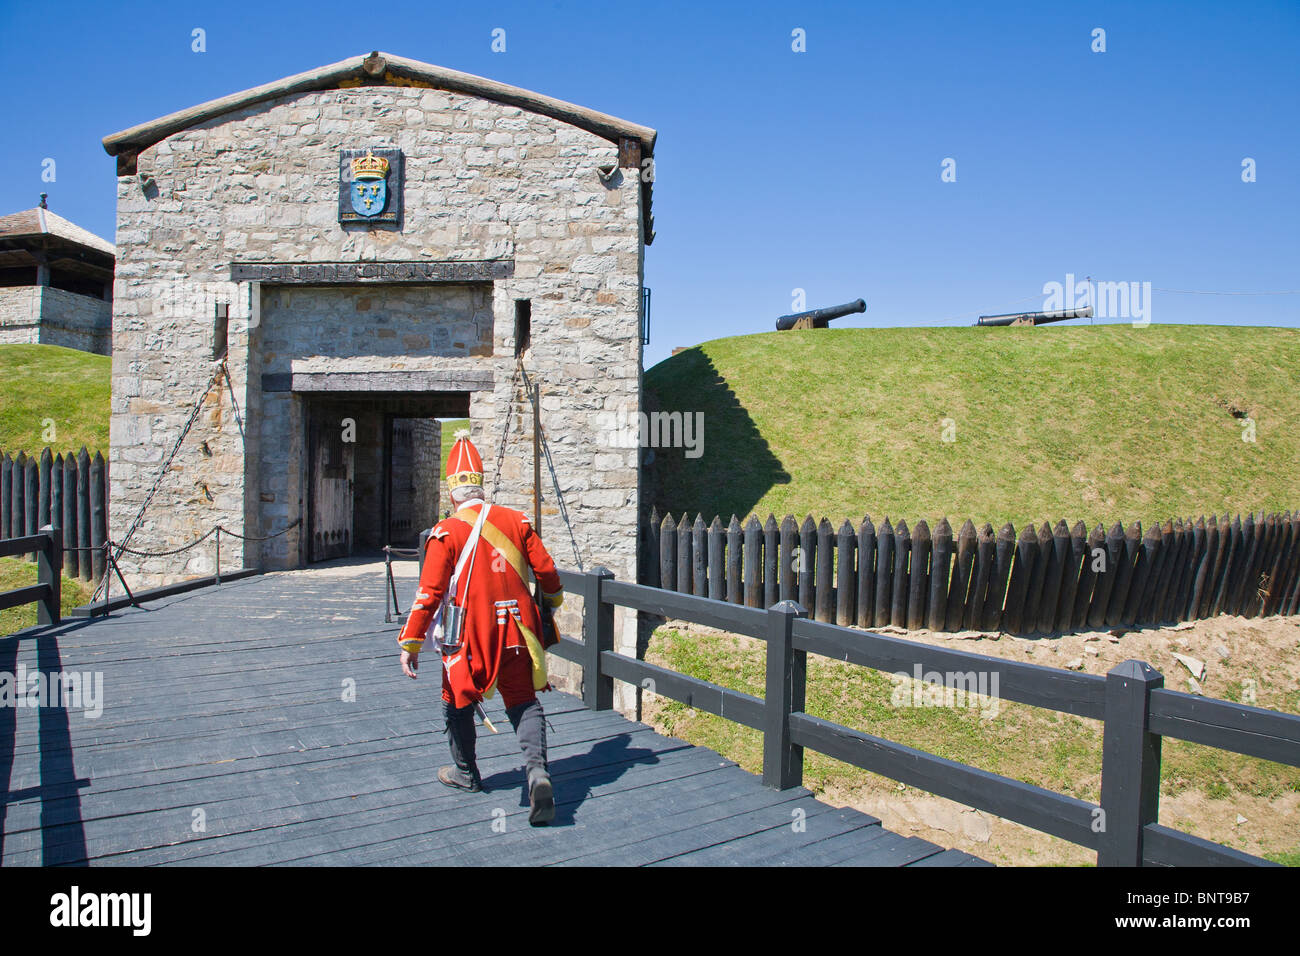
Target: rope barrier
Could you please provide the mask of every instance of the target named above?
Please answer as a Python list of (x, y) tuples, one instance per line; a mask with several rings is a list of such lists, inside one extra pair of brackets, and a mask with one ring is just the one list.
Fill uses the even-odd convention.
[(302, 524), (302, 518), (300, 517), (280, 531), (266, 536), (251, 536), (241, 535), (228, 529), (223, 526), (217, 526), (215, 530), (219, 529), (224, 534), (229, 535), (247, 541), (264, 541), (273, 539), (282, 535)]

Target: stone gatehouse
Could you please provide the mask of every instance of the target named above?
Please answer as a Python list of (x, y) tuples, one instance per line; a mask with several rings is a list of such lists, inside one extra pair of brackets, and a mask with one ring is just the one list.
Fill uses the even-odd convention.
[[(216, 525), (250, 537), (279, 536), (260, 543), (223, 536), (222, 567), (290, 568), (407, 539), (437, 519), (437, 490), (421, 478), (436, 467), (437, 418), (466, 417), (486, 465), (493, 499), (533, 514), (533, 413), (523, 381), (540, 387), (540, 419), (582, 562), (605, 565), (623, 580), (636, 580), (639, 453), (604, 434), (641, 408), (643, 259), (650, 238), (652, 129), (494, 81), (376, 52), (225, 97), (109, 136), (104, 147), (118, 162), (117, 270), (114, 291), (111, 444), (111, 535), (119, 542), (134, 523), (130, 547), (150, 552), (178, 548)], [(156, 584), (212, 571), (213, 549), (203, 546), (179, 556), (123, 560), (132, 584)], [(546, 466), (541, 469), (543, 536), (562, 567), (577, 563)], [(171, 461), (143, 515), (139, 514), (166, 462)]]

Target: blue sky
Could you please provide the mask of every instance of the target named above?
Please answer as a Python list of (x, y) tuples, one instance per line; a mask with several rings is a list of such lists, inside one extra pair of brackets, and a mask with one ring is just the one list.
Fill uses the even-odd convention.
[[(93, 3), (0, 1), (0, 54), (9, 66), (1, 109), (0, 212), (30, 208), (46, 190), (52, 210), (110, 239), (114, 228), (114, 163), (99, 144), (103, 136), (168, 112), (375, 48), (489, 77), (605, 111), (659, 129), (654, 209), (658, 239), (647, 251), (646, 281), (653, 291), (651, 365), (677, 346), (770, 328), (803, 288), (809, 309), (864, 296), (869, 310), (836, 326), (969, 325), (976, 315), (1042, 307), (1044, 283), (1076, 277), (1152, 284), (1151, 321), (1300, 326), (1300, 295), (1185, 295), (1161, 290), (1257, 292), (1300, 289), (1300, 3), (926, 3), (922, 4), (563, 2), (499, 3)], [(206, 30), (206, 53), (191, 52), (191, 30)], [(506, 29), (506, 53), (491, 52), (491, 31)], [(44, 159), (56, 160), (56, 182), (41, 182)], [(956, 182), (941, 182), (943, 160), (955, 160)], [(791, 50), (794, 29), (806, 31), (806, 53)], [(1095, 28), (1105, 29), (1105, 53), (1091, 51)], [(1245, 158), (1255, 160), (1256, 182), (1241, 181)]]

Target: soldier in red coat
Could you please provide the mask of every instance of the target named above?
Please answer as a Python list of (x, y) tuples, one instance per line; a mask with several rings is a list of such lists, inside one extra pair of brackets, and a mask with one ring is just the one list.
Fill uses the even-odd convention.
[[(499, 691), (525, 758), (532, 824), (548, 823), (554, 816), (553, 791), (547, 768), (544, 714), (536, 693), (549, 688), (543, 647), (541, 613), (533, 599), (530, 580), (536, 580), (549, 607), (558, 607), (564, 596), (554, 562), (523, 513), (485, 501), (482, 461), (467, 432), (459, 432), (448, 458), (447, 482), (456, 512), (436, 525), (427, 543), (416, 599), (398, 638), (403, 672), (414, 679), (427, 634), (434, 636), (449, 625), (455, 614), (440, 611), (445, 596), (463, 609), (464, 621), (458, 647), (443, 648), (442, 691), (446, 728), (454, 766), (440, 768), (438, 778), (445, 785), (474, 792), (483, 789), (475, 755), (474, 706)], [(455, 595), (447, 593), (459, 565)]]

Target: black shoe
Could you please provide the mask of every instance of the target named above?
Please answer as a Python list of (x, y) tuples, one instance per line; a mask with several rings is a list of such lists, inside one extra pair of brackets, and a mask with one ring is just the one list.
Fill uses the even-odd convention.
[(482, 791), (481, 780), (477, 772), (467, 773), (456, 766), (444, 766), (439, 769), (438, 774), (439, 781), (449, 787), (476, 793)]
[(555, 808), (552, 785), (548, 774), (544, 771), (537, 771), (529, 775), (529, 792), (530, 808), (529, 821), (530, 825), (537, 826), (549, 823), (555, 817)]

